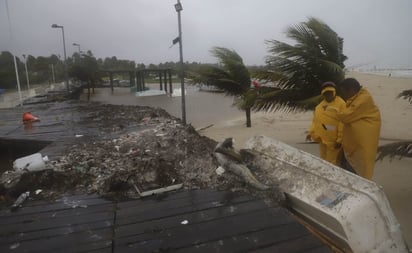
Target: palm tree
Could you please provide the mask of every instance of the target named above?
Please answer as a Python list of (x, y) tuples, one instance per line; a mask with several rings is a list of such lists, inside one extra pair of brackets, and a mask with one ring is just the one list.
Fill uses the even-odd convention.
[(267, 41), (269, 48), (270, 55), (266, 60), (268, 65), (265, 69), (254, 74), (255, 78), (276, 83), (274, 88), (267, 89), (259, 95), (253, 109), (267, 111), (272, 111), (280, 109), (292, 110), (307, 109), (313, 109), (315, 105), (319, 102), (319, 96), (321, 84), (326, 81), (340, 82), (344, 77), (344, 61), (348, 58), (342, 53), (343, 45), (343, 39), (326, 24), (315, 18), (309, 18), (309, 20), (294, 26), (289, 27), (286, 32), (286, 36), (296, 42), (295, 46), (276, 40), (271, 40)]
[(246, 126), (251, 128), (251, 107), (253, 106), (255, 94), (250, 90), (251, 80), (250, 75), (248, 70), (244, 64), (242, 58), (233, 50), (222, 47), (213, 47), (210, 51), (219, 61), (218, 65), (207, 65), (195, 73), (190, 73), (192, 84), (200, 84), (208, 86), (213, 86), (223, 90), (229, 95), (235, 96), (236, 100), (235, 102), (239, 107), (241, 109), (246, 111)]
[[(384, 145), (379, 147), (378, 150), (378, 156), (377, 160), (381, 160), (385, 157), (389, 157), (392, 158), (398, 156), (399, 158), (406, 157), (412, 157), (412, 140), (408, 140), (410, 141), (402, 141)], [(412, 90), (403, 90), (398, 96), (398, 98), (402, 98), (409, 101), (412, 105)]]
[(87, 84), (88, 92), (88, 100), (90, 100), (90, 87), (92, 87), (94, 94), (94, 89), (95, 85), (99, 78), (98, 73), (98, 64), (96, 59), (89, 50), (86, 54), (78, 55), (82, 58), (80, 58), (71, 65), (69, 71), (69, 75), (73, 78)]

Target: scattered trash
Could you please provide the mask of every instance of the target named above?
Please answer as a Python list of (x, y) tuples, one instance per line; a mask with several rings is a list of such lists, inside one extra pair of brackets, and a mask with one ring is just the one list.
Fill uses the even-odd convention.
[(190, 222), (188, 220), (184, 220), (182, 221), (181, 222), (182, 225), (186, 225)]
[(41, 120), (39, 118), (34, 116), (29, 112), (25, 112), (22, 117), (23, 123), (27, 123), (39, 121)]
[(37, 195), (39, 194), (44, 190), (39, 189), (35, 191), (36, 196)]
[(71, 208), (87, 208), (88, 206), (89, 205), (83, 204), (82, 205), (82, 201), (78, 200), (71, 200), (65, 197), (62, 199), (64, 204), (68, 206), (71, 206)]
[(183, 184), (174, 184), (176, 185), (172, 185), (160, 188), (148, 190), (145, 191), (140, 189), (140, 191), (136, 185), (134, 185), (134, 186), (136, 190), (139, 194), (142, 197), (149, 196), (166, 192), (176, 190), (182, 188)]
[(40, 153), (36, 153), (34, 154), (16, 159), (13, 164), (13, 168), (17, 170), (18, 170), (38, 171), (46, 169), (46, 165), (45, 163), (49, 161), (48, 156), (44, 156), (43, 158)]
[(11, 207), (11, 211), (13, 211), (17, 210), (17, 208), (21, 206), (26, 199), (30, 196), (30, 192), (28, 191), (23, 193), (17, 198), (17, 199)]
[(225, 173), (225, 169), (223, 167), (219, 166), (216, 170), (216, 174), (220, 176), (221, 175)]
[(80, 134), (76, 134), (75, 137), (77, 138), (82, 137), (84, 136)]

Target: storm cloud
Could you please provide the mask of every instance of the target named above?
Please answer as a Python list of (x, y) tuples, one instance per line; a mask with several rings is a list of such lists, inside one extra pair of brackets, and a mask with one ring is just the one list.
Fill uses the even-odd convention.
[[(308, 1), (294, 0), (181, 0), (183, 7), (182, 18), (184, 61), (215, 62), (209, 52), (212, 46), (221, 46), (236, 50), (248, 65), (264, 64), (267, 51), (265, 40), (273, 39), (290, 42), (285, 37), (284, 33), (287, 27), (307, 20), (308, 17), (315, 17), (325, 22), (344, 39), (344, 52), (348, 57), (346, 66), (355, 67), (371, 65), (381, 67), (412, 67), (412, 35), (410, 31), (412, 20), (410, 13), (412, 9), (412, 1), (408, 0), (347, 0), (314, 0)], [(63, 55), (61, 30), (51, 28), (52, 24), (64, 25), (65, 31), (67, 54), (71, 55), (78, 50), (72, 43), (80, 43), (82, 51), (91, 50), (96, 57), (102, 58), (114, 56), (146, 64), (170, 61), (179, 61), (178, 46), (171, 47), (172, 41), (178, 35), (177, 14), (174, 8), (175, 0), (12, 0), (8, 1), (10, 20), (6, 10), (6, 0), (0, 0), (0, 51), (9, 50), (18, 55), (48, 56), (52, 54)]]

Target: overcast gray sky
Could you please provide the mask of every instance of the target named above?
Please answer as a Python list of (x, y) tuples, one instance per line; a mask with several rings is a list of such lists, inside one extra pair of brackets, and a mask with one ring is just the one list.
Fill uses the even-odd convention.
[[(265, 40), (274, 39), (285, 41), (284, 31), (287, 27), (307, 20), (310, 16), (318, 18), (326, 23), (344, 39), (344, 52), (349, 58), (346, 62), (347, 66), (366, 64), (382, 67), (412, 67), (412, 0), (185, 0), (181, 0), (183, 6), (182, 19), (184, 61), (216, 62), (209, 52), (212, 46), (221, 46), (236, 50), (243, 58), (246, 64), (263, 64), (267, 51)], [(6, 0), (0, 0), (0, 51), (9, 50), (20, 56), (24, 54), (31, 54), (35, 56), (57, 54), (63, 56), (62, 37), (61, 30), (50, 28), (53, 23), (64, 25), (67, 53), (70, 57), (77, 49), (71, 43), (79, 43), (82, 50), (91, 50), (95, 56), (101, 58), (115, 56), (121, 59), (127, 59), (146, 64), (180, 60), (177, 45), (169, 49), (173, 39), (178, 36), (177, 23), (177, 14), (174, 8), (175, 0), (8, 0), (12, 34), (10, 37), (6, 6)]]

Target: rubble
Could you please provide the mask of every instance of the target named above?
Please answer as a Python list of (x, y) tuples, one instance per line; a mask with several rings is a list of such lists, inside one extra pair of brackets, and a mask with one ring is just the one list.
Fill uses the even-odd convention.
[[(29, 191), (33, 192), (40, 188), (42, 192), (29, 198), (45, 198), (49, 199), (66, 194), (82, 193), (87, 194), (96, 193), (103, 196), (118, 198), (139, 198), (139, 192), (173, 185), (182, 184), (184, 189), (210, 188), (223, 190), (247, 192), (252, 194), (258, 191), (249, 187), (237, 177), (229, 173), (215, 173), (219, 165), (213, 154), (217, 142), (201, 135), (190, 125), (184, 125), (178, 120), (159, 108), (114, 106), (101, 105), (103, 111), (95, 111), (89, 117), (98, 124), (102, 124), (102, 132), (111, 133), (118, 130), (133, 129), (120, 134), (108, 134), (103, 138), (89, 138), (85, 135), (81, 138), (75, 138), (74, 144), (67, 150), (67, 154), (56, 160), (49, 161), (46, 165), (46, 170), (25, 172), (19, 171), (6, 171), (0, 178), (0, 195), (16, 198), (23, 192)], [(131, 129), (130, 125), (130, 120), (136, 122)], [(138, 110), (145, 110), (137, 118)], [(282, 198), (277, 196), (276, 201)]]

